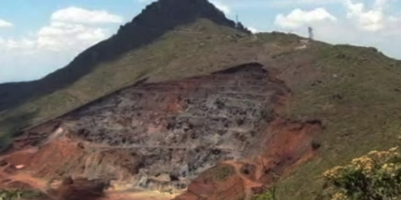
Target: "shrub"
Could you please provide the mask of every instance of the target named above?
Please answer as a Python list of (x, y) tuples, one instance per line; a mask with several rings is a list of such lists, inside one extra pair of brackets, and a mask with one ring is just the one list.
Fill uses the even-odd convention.
[(235, 172), (235, 170), (232, 166), (224, 165), (216, 169), (216, 171), (214, 177), (216, 181), (223, 181), (225, 180)]
[(262, 194), (258, 195), (257, 195), (252, 199), (255, 200), (276, 200), (275, 194), (274, 190), (269, 190), (271, 191), (268, 191)]
[(336, 192), (332, 197), (332, 200), (389, 200), (401, 196), (401, 155), (398, 146), (387, 151), (373, 151), (359, 158), (353, 159), (351, 163), (345, 166), (337, 166), (327, 171), (323, 174), (326, 184)]
[(270, 189), (263, 193), (258, 195), (255, 195), (253, 198), (253, 200), (277, 200), (276, 191), (278, 182), (278, 178), (279, 178), (277, 174), (273, 171), (269, 172), (272, 174), (273, 180), (273, 184), (270, 188)]
[(22, 191), (14, 189), (9, 189), (11, 190), (0, 190), (0, 200), (19, 200), (21, 198), (22, 192)]

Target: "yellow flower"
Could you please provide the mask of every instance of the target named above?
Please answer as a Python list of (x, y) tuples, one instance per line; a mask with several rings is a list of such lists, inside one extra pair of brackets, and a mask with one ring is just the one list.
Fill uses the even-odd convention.
[(340, 175), (340, 171), (344, 168), (343, 167), (337, 166), (333, 168), (324, 172), (323, 176), (326, 178), (331, 179), (335, 178)]
[(389, 150), (390, 152), (394, 152), (398, 151), (398, 147), (394, 147)]
[(396, 166), (394, 163), (390, 163), (388, 164), (384, 164), (381, 168), (382, 172), (383, 172), (390, 176), (396, 176), (396, 172), (398, 171), (400, 166)]
[(348, 200), (348, 198), (344, 193), (340, 192), (336, 193), (332, 198), (332, 200)]
[(369, 151), (368, 155), (375, 155), (380, 152), (377, 151), (375, 150), (370, 152)]
[[(373, 170), (375, 162), (374, 161), (374, 160), (367, 156), (362, 156), (362, 157), (354, 159), (353, 159), (351, 163), (354, 169), (355, 168), (357, 170), (361, 170), (365, 173), (369, 173)], [(374, 154), (373, 152), (372, 155)]]

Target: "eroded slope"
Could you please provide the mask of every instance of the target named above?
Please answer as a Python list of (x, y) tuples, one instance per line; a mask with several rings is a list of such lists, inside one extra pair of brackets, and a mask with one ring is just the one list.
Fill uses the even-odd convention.
[[(13, 174), (21, 173), (44, 181), (59, 180), (66, 176), (82, 177), (110, 182), (119, 191), (130, 189), (167, 191), (177, 193), (184, 191), (192, 180), (188, 192), (177, 198), (182, 199), (196, 199), (206, 197), (210, 199), (231, 199), (241, 197), (249, 198), (255, 191), (262, 191), (264, 187), (271, 183), (272, 173), (283, 174), (297, 164), (310, 158), (317, 147), (313, 145), (313, 138), (322, 126), (318, 120), (304, 123), (288, 121), (277, 116), (275, 109), (283, 104), (290, 94), (289, 88), (258, 63), (249, 63), (207, 75), (174, 81), (155, 83), (140, 83), (112, 94), (57, 119), (30, 130), (15, 140), (9, 156), (4, 160), (9, 164), (5, 168)], [(228, 190), (235, 185), (239, 192), (233, 193)], [(25, 166), (21, 171), (15, 170), (15, 166)]]

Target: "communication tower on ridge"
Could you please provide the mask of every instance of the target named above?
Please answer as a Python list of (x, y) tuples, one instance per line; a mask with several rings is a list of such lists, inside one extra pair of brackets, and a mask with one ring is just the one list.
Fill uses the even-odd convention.
[(313, 30), (313, 28), (309, 26), (308, 29), (309, 39), (310, 41), (314, 39)]
[(239, 20), (238, 13), (236, 16), (236, 22), (235, 22), (238, 29)]

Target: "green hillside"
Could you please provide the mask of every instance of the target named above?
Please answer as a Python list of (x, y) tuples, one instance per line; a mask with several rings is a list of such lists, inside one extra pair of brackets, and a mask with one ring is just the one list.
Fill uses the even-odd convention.
[[(49, 94), (37, 97), (30, 100), (14, 109), (10, 109), (2, 112), (0, 116), (1, 134), (8, 134), (17, 131), (21, 128), (37, 124), (61, 115), (80, 106), (123, 87), (131, 85), (141, 79), (148, 78), (148, 81), (155, 81), (168, 80), (203, 73), (209, 73), (225, 66), (229, 67), (236, 63), (246, 62), (252, 56), (252, 52), (245, 52), (247, 47), (241, 46), (244, 44), (253, 45), (249, 37), (245, 37), (245, 34), (223, 26), (218, 26), (207, 20), (202, 19), (191, 25), (178, 27), (174, 30), (167, 33), (155, 42), (140, 49), (128, 52), (117, 59), (109, 62), (100, 63), (91, 73), (87, 74), (69, 86)], [(238, 58), (239, 54), (244, 54)]]
[(282, 180), (279, 187), (281, 199), (294, 199), (292, 195), (296, 195), (300, 199), (322, 199), (321, 195), (324, 195), (321, 175), (326, 169), (349, 162), (354, 158), (363, 155), (372, 150), (384, 150), (393, 146), (397, 143), (396, 138), (401, 130), (401, 95), (400, 91), (401, 79), (401, 62), (389, 58), (371, 48), (363, 48), (344, 45), (320, 45), (305, 52), (296, 53), (283, 57), (284, 60), (300, 58), (304, 55), (313, 55), (315, 59), (310, 66), (299, 67), (308, 71), (310, 80), (306, 80), (299, 77), (298, 87), (293, 87), (294, 96), (286, 114), (293, 119), (321, 119), (326, 128), (318, 139), (322, 145), (316, 158), (298, 169)]

